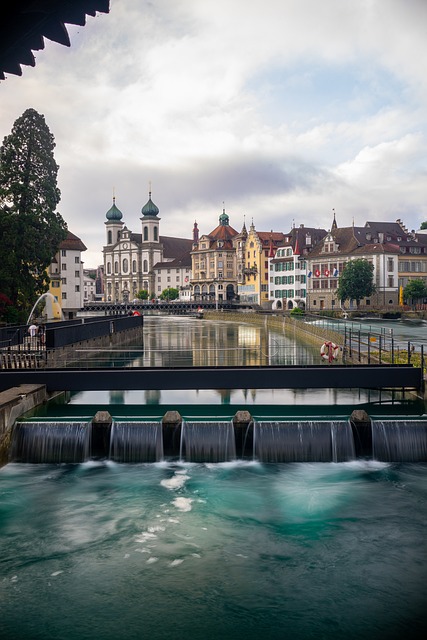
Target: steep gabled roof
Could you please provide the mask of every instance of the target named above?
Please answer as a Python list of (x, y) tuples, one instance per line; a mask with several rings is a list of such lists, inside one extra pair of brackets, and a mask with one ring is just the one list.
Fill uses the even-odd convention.
[(59, 244), (59, 249), (78, 251), (84, 251), (88, 249), (81, 240), (81, 239), (69, 231), (68, 230), (67, 237)]

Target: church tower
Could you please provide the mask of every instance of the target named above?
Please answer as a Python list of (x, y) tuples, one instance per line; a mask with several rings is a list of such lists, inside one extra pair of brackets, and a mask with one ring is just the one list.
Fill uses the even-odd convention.
[(151, 198), (151, 191), (150, 189), (148, 202), (142, 207), (141, 211), (142, 215), (141, 220), (142, 227), (141, 246), (141, 254), (142, 272), (143, 288), (147, 290), (150, 295), (154, 295), (156, 289), (155, 284), (155, 276), (153, 266), (157, 263), (162, 261), (163, 247), (160, 240), (160, 235), (159, 226), (160, 220), (159, 215), (159, 209), (153, 202)]

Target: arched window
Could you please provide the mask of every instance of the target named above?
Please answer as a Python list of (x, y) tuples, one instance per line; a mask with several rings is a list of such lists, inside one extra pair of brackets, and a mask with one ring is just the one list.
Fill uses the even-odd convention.
[(146, 225), (143, 229), (143, 237), (144, 241), (148, 241), (148, 228)]
[(122, 267), (123, 273), (127, 273), (128, 271), (128, 269), (129, 263), (127, 258), (124, 258), (122, 262)]
[(146, 272), (148, 271), (148, 262), (149, 261), (145, 260), (143, 262), (143, 271)]
[(137, 270), (137, 264), (136, 260), (133, 260), (132, 265), (132, 270), (134, 274)]
[(154, 227), (154, 241), (158, 241), (158, 228), (156, 227)]
[(107, 264), (107, 274), (111, 274), (111, 264), (109, 261)]
[(109, 230), (107, 236), (107, 244), (112, 244), (112, 232), (113, 231)]
[(114, 266), (114, 272), (117, 274), (119, 270), (119, 266), (117, 261), (115, 261)]

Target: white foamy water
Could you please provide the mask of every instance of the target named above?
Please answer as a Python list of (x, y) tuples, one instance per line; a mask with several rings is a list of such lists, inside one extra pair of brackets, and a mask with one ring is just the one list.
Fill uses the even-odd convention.
[(186, 512), (191, 511), (192, 507), (191, 505), (193, 501), (191, 498), (179, 497), (178, 497), (173, 501), (173, 505), (178, 509), (183, 512)]
[(160, 484), (164, 487), (170, 490), (175, 490), (179, 489), (183, 487), (185, 483), (189, 478), (185, 471), (183, 472), (176, 472), (176, 474), (170, 478), (161, 480)]

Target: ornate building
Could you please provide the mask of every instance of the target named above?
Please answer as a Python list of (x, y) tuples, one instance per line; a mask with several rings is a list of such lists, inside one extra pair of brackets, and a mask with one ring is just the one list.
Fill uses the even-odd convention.
[(106, 212), (106, 244), (103, 248), (104, 262), (104, 300), (109, 301), (125, 302), (134, 299), (140, 290), (147, 290), (150, 296), (158, 298), (155, 265), (173, 261), (182, 257), (191, 250), (193, 240), (160, 235), (160, 225), (159, 210), (152, 200), (150, 191), (148, 202), (142, 207), (141, 228), (141, 233), (135, 233), (129, 230), (122, 221), (123, 215), (116, 205), (114, 197), (112, 207)]
[(192, 278), (191, 283), (194, 301), (222, 301), (235, 299), (237, 294), (237, 280), (236, 247), (238, 232), (229, 225), (229, 216), (224, 211), (219, 217), (219, 225), (212, 231), (199, 237), (197, 222), (193, 231), (193, 245), (191, 254), (192, 260)]
[(248, 232), (246, 235), (241, 256), (241, 263), (238, 264), (238, 273), (244, 277), (239, 281), (238, 290), (240, 301), (262, 305), (268, 302), (269, 276), (269, 264), (268, 260), (274, 256), (278, 247), (284, 244), (285, 236), (282, 232), (268, 232), (256, 231), (253, 221)]
[(310, 252), (327, 233), (325, 229), (308, 228), (302, 224), (297, 228), (293, 227), (289, 233), (285, 235), (285, 243), (278, 248), (274, 258), (270, 259), (269, 299), (273, 301), (273, 309), (291, 309), (298, 307), (305, 310), (307, 303), (307, 257)]

